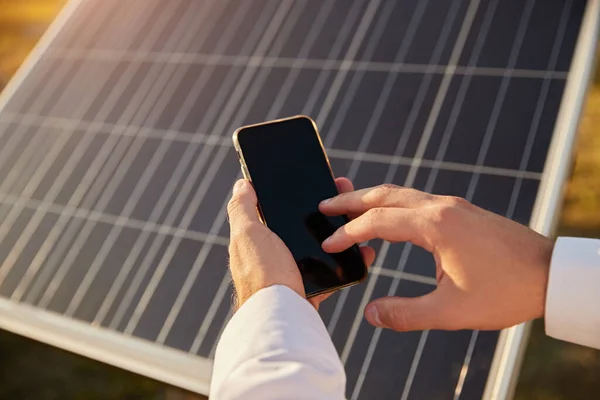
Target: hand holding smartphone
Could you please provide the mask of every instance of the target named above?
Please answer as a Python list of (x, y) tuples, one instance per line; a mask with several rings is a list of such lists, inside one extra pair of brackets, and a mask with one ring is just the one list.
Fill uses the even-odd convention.
[(242, 127), (235, 131), (233, 138), (234, 145), (239, 157), (244, 177), (253, 184), (258, 200), (258, 212), (263, 223), (282, 239), (292, 254), (301, 273), (307, 297), (329, 292), (358, 283), (366, 276), (366, 267), (359, 249), (356, 245), (340, 253), (330, 254), (322, 250), (321, 243), (349, 220), (343, 216), (332, 217), (321, 214), (318, 209), (319, 203), (338, 194), (333, 175), (315, 124), (309, 117), (298, 116)]

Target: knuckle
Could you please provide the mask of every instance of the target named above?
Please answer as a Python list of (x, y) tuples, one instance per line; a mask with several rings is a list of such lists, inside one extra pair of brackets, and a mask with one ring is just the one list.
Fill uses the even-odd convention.
[(339, 193), (331, 199), (333, 201), (331, 202), (336, 202), (337, 205), (337, 202), (343, 202), (347, 200), (348, 198), (348, 194), (350, 193)]
[(416, 195), (420, 196), (427, 195), (429, 194), (427, 193), (411, 187), (407, 188), (405, 188), (406, 193), (412, 195)]
[(369, 225), (376, 225), (379, 221), (382, 218), (384, 209), (382, 208), (373, 208), (368, 210), (365, 214), (366, 218), (367, 216), (367, 221)]
[(369, 200), (377, 202), (381, 202), (386, 200), (398, 187), (398, 186), (391, 184), (383, 184), (375, 187), (369, 194), (371, 198)]
[(368, 229), (372, 234), (377, 235), (378, 229), (379, 223), (380, 225), (381, 220), (384, 216), (384, 208), (374, 208), (369, 210), (365, 213), (366, 221)]
[(240, 198), (237, 196), (233, 196), (229, 201), (227, 207), (228, 214), (232, 214), (240, 207), (242, 203)]
[(464, 198), (456, 196), (443, 196), (444, 202), (450, 206), (453, 207), (464, 207), (472, 205), (469, 201)]
[(390, 318), (390, 327), (397, 331), (402, 332), (409, 330), (409, 324), (408, 315), (405, 308), (397, 306), (391, 309)]
[(381, 190), (385, 190), (387, 192), (395, 190), (399, 188), (398, 186), (393, 184), (386, 183), (378, 186)]
[(429, 218), (434, 228), (439, 229), (454, 221), (456, 217), (457, 213), (457, 209), (453, 207), (446, 204), (442, 204), (431, 208)]
[(460, 218), (461, 212), (467, 207), (471, 205), (466, 199), (454, 196), (442, 196), (441, 201), (431, 208), (431, 221), (439, 225), (447, 225), (445, 224), (456, 222), (457, 218)]
[(412, 188), (407, 188), (406, 191), (406, 195), (416, 200), (420, 203), (431, 203), (433, 199), (434, 201), (435, 196), (427, 192)]

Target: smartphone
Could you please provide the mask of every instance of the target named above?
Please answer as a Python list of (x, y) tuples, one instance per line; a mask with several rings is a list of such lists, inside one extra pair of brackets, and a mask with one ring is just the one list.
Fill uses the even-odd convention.
[(366, 277), (366, 268), (359, 249), (356, 245), (340, 253), (330, 254), (322, 251), (321, 243), (349, 220), (346, 216), (328, 217), (319, 212), (318, 206), (321, 201), (338, 194), (330, 164), (313, 120), (305, 116), (295, 116), (238, 128), (233, 135), (233, 142), (239, 158), (244, 177), (253, 184), (258, 200), (258, 212), (262, 222), (283, 240), (291, 252), (301, 272), (307, 297), (329, 292), (358, 283)]

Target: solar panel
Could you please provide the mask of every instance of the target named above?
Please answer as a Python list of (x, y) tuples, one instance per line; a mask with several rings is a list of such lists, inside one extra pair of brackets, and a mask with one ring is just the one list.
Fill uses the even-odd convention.
[[(474, 0), (369, 0), (203, 0), (72, 0), (4, 95), (0, 122), (0, 327), (202, 393), (208, 392), (211, 362), (219, 335), (230, 316), (230, 278), (227, 272), (228, 229), (225, 206), (240, 168), (229, 137), (237, 126), (297, 114), (312, 115), (320, 128), (335, 174), (352, 178), (358, 188), (389, 182), (437, 193), (465, 197), (480, 206), (523, 223), (530, 223), (535, 202), (551, 202), (541, 220), (550, 221), (558, 200), (545, 195), (545, 185), (561, 185), (560, 174), (551, 172), (552, 157), (566, 159), (575, 125), (559, 130), (562, 118), (576, 117), (579, 100), (561, 106), (563, 95), (581, 89), (590, 63), (585, 56), (598, 25), (598, 1)], [(348, 372), (347, 398), (433, 398), (476, 399), (504, 393), (498, 377), (511, 373), (519, 358), (513, 354), (523, 341), (507, 342), (511, 332), (436, 331), (397, 333), (373, 328), (363, 320), (362, 309), (371, 298), (388, 295), (415, 296), (432, 291), (436, 283), (433, 257), (412, 245), (374, 242), (379, 255), (365, 283), (335, 294), (320, 311)]]

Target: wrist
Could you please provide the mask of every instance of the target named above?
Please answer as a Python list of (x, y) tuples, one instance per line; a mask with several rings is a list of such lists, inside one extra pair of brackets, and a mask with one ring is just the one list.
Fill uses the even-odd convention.
[(239, 309), (250, 298), (262, 290), (277, 286), (284, 287), (290, 289), (303, 298), (306, 298), (302, 283), (298, 288), (298, 285), (293, 283), (282, 281), (271, 280), (267, 281), (254, 282), (249, 285), (247, 281), (246, 284), (237, 285), (234, 281), (234, 299), (233, 306), (235, 310)]

